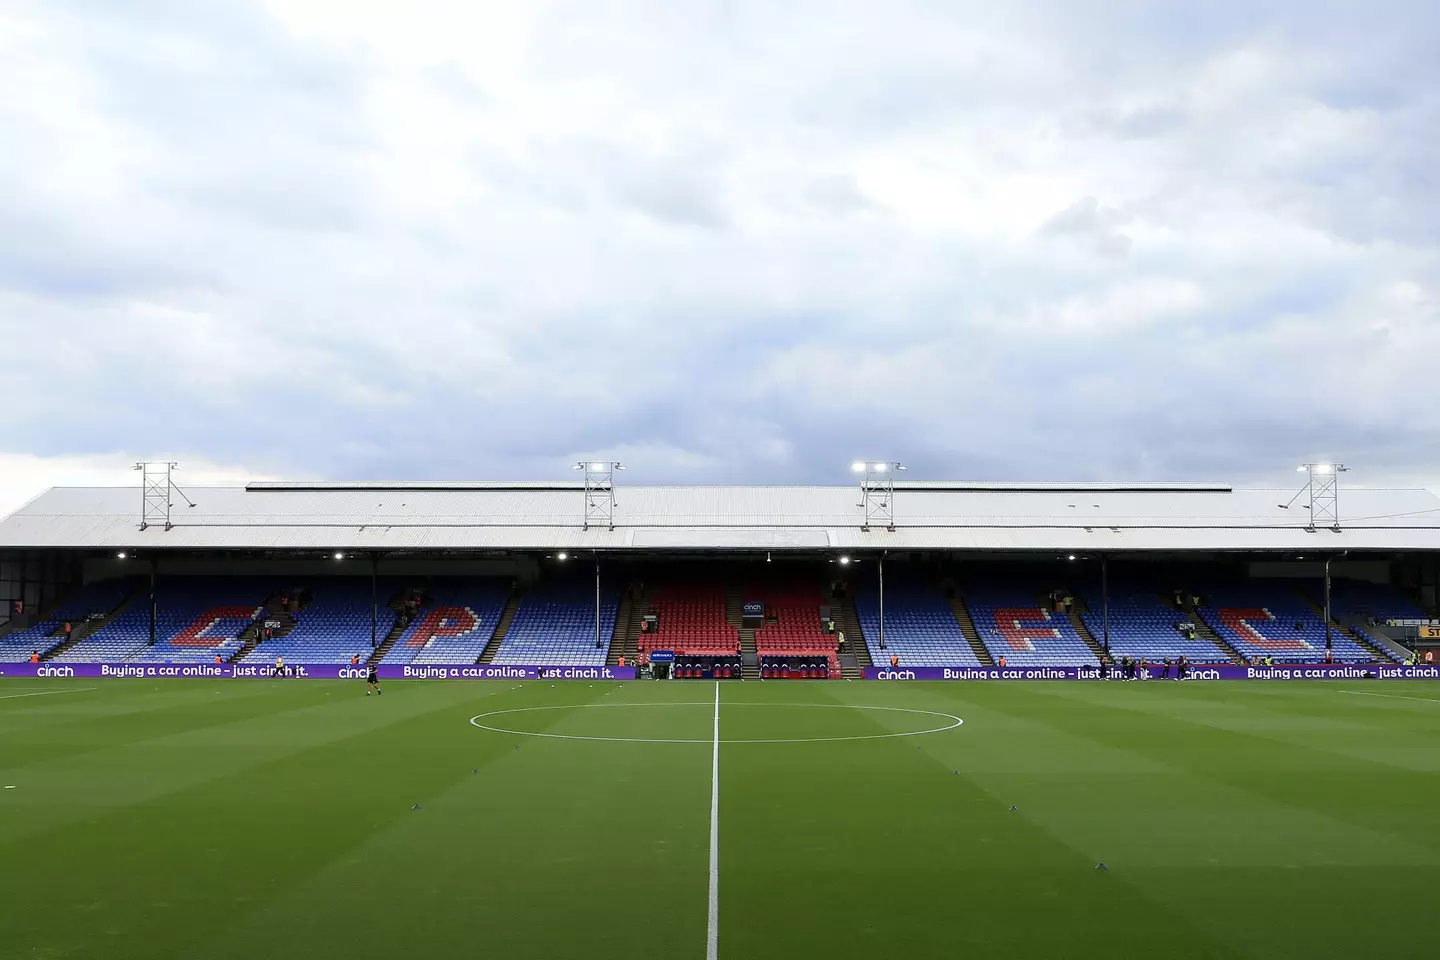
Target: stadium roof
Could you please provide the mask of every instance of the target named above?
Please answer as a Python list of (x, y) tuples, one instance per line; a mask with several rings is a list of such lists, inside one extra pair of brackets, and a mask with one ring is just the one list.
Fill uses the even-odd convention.
[(251, 550), (330, 549), (394, 551), (584, 549), (626, 550), (789, 549), (867, 549), (997, 551), (1173, 551), (1440, 550), (1440, 498), (1424, 489), (1344, 489), (1340, 492), (1341, 531), (1307, 532), (1308, 514), (1303, 496), (1289, 510), (1279, 507), (1295, 493), (1289, 489), (1236, 489), (1223, 484), (1010, 484), (911, 482), (895, 483), (896, 530), (863, 529), (858, 486), (618, 486), (614, 529), (582, 529), (585, 497), (578, 483), (326, 483), (272, 483), (188, 489), (194, 508), (176, 501), (172, 529), (139, 529), (142, 501), (139, 487), (52, 488), (0, 522), (0, 548)]

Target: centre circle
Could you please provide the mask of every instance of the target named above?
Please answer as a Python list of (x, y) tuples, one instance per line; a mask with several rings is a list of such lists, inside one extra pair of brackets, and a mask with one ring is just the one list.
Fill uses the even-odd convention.
[[(614, 737), (566, 734), (521, 730), (482, 721), (503, 716), (556, 710), (673, 707), (713, 707), (710, 701), (688, 702), (599, 703), (521, 707), (488, 712), (470, 718), (470, 724), (482, 730), (504, 734), (554, 739), (611, 742), (713, 744), (714, 738)], [(909, 737), (940, 733), (957, 728), (965, 722), (960, 718), (943, 712), (901, 707), (843, 704), (742, 702), (723, 704), (724, 709), (754, 707), (855, 710), (913, 714), (936, 718), (947, 722), (918, 730), (889, 733), (847, 736), (786, 738), (720, 739), (721, 744), (762, 743), (806, 743), (852, 741)]]

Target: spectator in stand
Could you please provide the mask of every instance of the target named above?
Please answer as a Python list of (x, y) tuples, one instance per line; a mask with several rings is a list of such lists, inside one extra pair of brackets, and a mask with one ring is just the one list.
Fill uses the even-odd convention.
[(217, 666), (223, 663), (221, 655), (217, 653), (214, 658), (214, 662)]
[(40, 657), (38, 651), (33, 651), (30, 657), (29, 662), (33, 664), (40, 662)]
[(1007, 664), (1006, 656), (1002, 655), (998, 658), (997, 665), (1001, 668), (1005, 668)]
[(898, 656), (893, 654), (892, 654), (890, 658), (890, 665), (892, 669), (898, 668)]

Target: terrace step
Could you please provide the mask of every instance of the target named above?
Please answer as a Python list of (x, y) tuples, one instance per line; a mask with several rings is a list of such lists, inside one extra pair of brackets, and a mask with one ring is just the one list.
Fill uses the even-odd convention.
[(624, 646), (626, 627), (629, 621), (632, 602), (630, 591), (626, 590), (621, 594), (611, 635), (607, 643), (606, 664), (617, 664), (619, 656), (617, 649)]
[[(638, 641), (644, 615), (649, 612), (650, 605), (648, 588), (638, 581), (632, 581), (622, 598), (622, 607), (617, 613), (615, 632), (606, 662), (616, 666), (620, 657), (624, 656), (628, 664), (633, 663), (638, 664)], [(624, 606), (628, 598), (629, 606)]]
[[(846, 638), (845, 657), (841, 657), (841, 676), (845, 679), (860, 679), (863, 675), (863, 667), (874, 666), (858, 618), (859, 617), (848, 589), (838, 594), (832, 591), (829, 597), (829, 601), (838, 631), (844, 632)], [(845, 659), (853, 659), (853, 664), (846, 664)]]
[(742, 628), (737, 632), (741, 649), (742, 669), (742, 678), (747, 679), (758, 679), (760, 675), (758, 661), (758, 649), (755, 639), (755, 630), (751, 628)]
[(1098, 661), (1107, 658), (1108, 655), (1089, 629), (1080, 613), (1077, 602), (1071, 604), (1067, 613), (1067, 617), (1072, 626), (1094, 655)]
[[(377, 664), (386, 656), (408, 627), (398, 617), (389, 632), (366, 660), (366, 664)], [(402, 594), (397, 593), (388, 600), (386, 605), (399, 613), (399, 609), (403, 604)]]
[[(86, 619), (78, 625), (72, 625), (71, 638), (41, 657), (45, 661), (51, 660), (88, 638), (138, 601), (149, 596), (147, 587), (142, 586), (138, 588), (107, 614)], [(56, 629), (63, 630), (63, 624)]]
[(492, 663), (500, 648), (516, 615), (521, 599), (520, 591), (517, 586), (511, 593), (507, 600), (491, 638), (482, 652), (478, 662), (484, 664)]
[(995, 665), (994, 658), (979, 636), (967, 603), (958, 588), (953, 584), (942, 584), (941, 590), (947, 597), (953, 615), (963, 635), (977, 658), (982, 665), (991, 667)]
[[(1362, 634), (1341, 624), (1332, 617), (1330, 621), (1331, 629), (1355, 642), (1381, 662), (1393, 663), (1399, 662), (1389, 651), (1383, 650)], [(1304, 588), (1297, 588), (1296, 592), (1305, 604), (1324, 621), (1324, 607), (1319, 603), (1315, 602)]]
[[(1247, 662), (1245, 657), (1232, 645), (1222, 637), (1218, 633), (1199, 610), (1199, 608), (1188, 614), (1180, 613), (1181, 618), (1188, 618), (1195, 627), (1196, 636), (1201, 638), (1215, 645), (1232, 663), (1243, 664)], [(1172, 599), (1162, 595), (1161, 600), (1167, 606), (1173, 606)]]

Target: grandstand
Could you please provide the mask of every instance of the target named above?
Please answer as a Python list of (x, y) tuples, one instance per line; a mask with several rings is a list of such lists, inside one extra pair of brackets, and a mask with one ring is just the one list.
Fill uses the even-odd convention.
[[(1165, 604), (1158, 593), (1137, 585), (1122, 585), (1110, 589), (1108, 611), (1101, 608), (1099, 585), (1084, 591), (1081, 601), (1085, 606), (1080, 616), (1093, 637), (1107, 637), (1112, 656), (1155, 661), (1183, 656), (1195, 663), (1223, 662), (1231, 659), (1228, 652), (1193, 629), (1196, 625), (1191, 617), (1174, 606)], [(1191, 628), (1188, 632), (1181, 627), (1183, 623)]]
[(372, 614), (374, 637), (386, 637), (393, 625), (397, 614), (390, 606), (377, 604), (372, 609), (372, 598), (393, 593), (400, 588), (390, 577), (372, 584), (368, 579), (326, 577), (310, 580), (308, 585), (290, 589), (289, 604), (281, 603), (270, 610), (269, 614), (277, 625), (274, 638), (261, 641), (241, 658), (244, 663), (270, 663), (280, 656), (290, 661), (317, 664), (347, 662), (355, 658), (366, 659), (371, 655)]
[(445, 577), (432, 579), (423, 590), (416, 620), (407, 626), (382, 660), (388, 663), (425, 663), (464, 664), (477, 662), (496, 630), (510, 590), (509, 582), (499, 578), (474, 578)]
[(593, 666), (603, 664), (615, 629), (619, 600), (618, 590), (602, 585), (597, 603), (595, 583), (564, 578), (539, 584), (519, 601), (515, 614), (492, 662), (498, 664), (544, 664)]
[(880, 600), (878, 586), (866, 583), (856, 591), (855, 600), (864, 641), (870, 658), (877, 663), (887, 662), (892, 655), (908, 666), (980, 666), (981, 662), (962, 630), (949, 603), (936, 587), (918, 583), (888, 584), (885, 595), (886, 609), (884, 636), (885, 647), (881, 647)]
[[(1404, 656), (1402, 624), (1426, 620), (1436, 603), (1440, 500), (1425, 490), (1346, 490), (1347, 509), (1370, 520), (1319, 533), (1279, 506), (1283, 491), (1204, 484), (1052, 484), (896, 483), (896, 528), (867, 528), (853, 489), (842, 487), (629, 487), (611, 526), (578, 524), (583, 488), (573, 483), (266, 483), (201, 489), (172, 526), (138, 529), (139, 491), (133, 488), (56, 488), (0, 522), (0, 565), (34, 561), (60, 574), (44, 603), (29, 593), (29, 611), (0, 626), (0, 660), (161, 662), (336, 663), (363, 660), (393, 664), (600, 665), (637, 651), (672, 650), (697, 670), (742, 661), (745, 675), (820, 663), (825, 676), (858, 676), (861, 667), (894, 660), (908, 666), (1089, 665), (1104, 657), (1186, 657), (1195, 662), (1248, 659), (1364, 661)], [(1324, 622), (1322, 566), (1332, 559), (1331, 621)], [(1171, 603), (1170, 584), (1202, 597), (1197, 609)], [(853, 633), (843, 653), (821, 607)], [(742, 624), (740, 601), (761, 602), (764, 620)], [(1104, 582), (1101, 567), (1120, 561), (1128, 572)], [(601, 571), (598, 622), (592, 558)], [(882, 604), (878, 564), (891, 576)], [(656, 632), (640, 631), (645, 615), (653, 615)], [(154, 613), (145, 595), (154, 577)], [(1056, 597), (1074, 594), (1068, 610)]]

